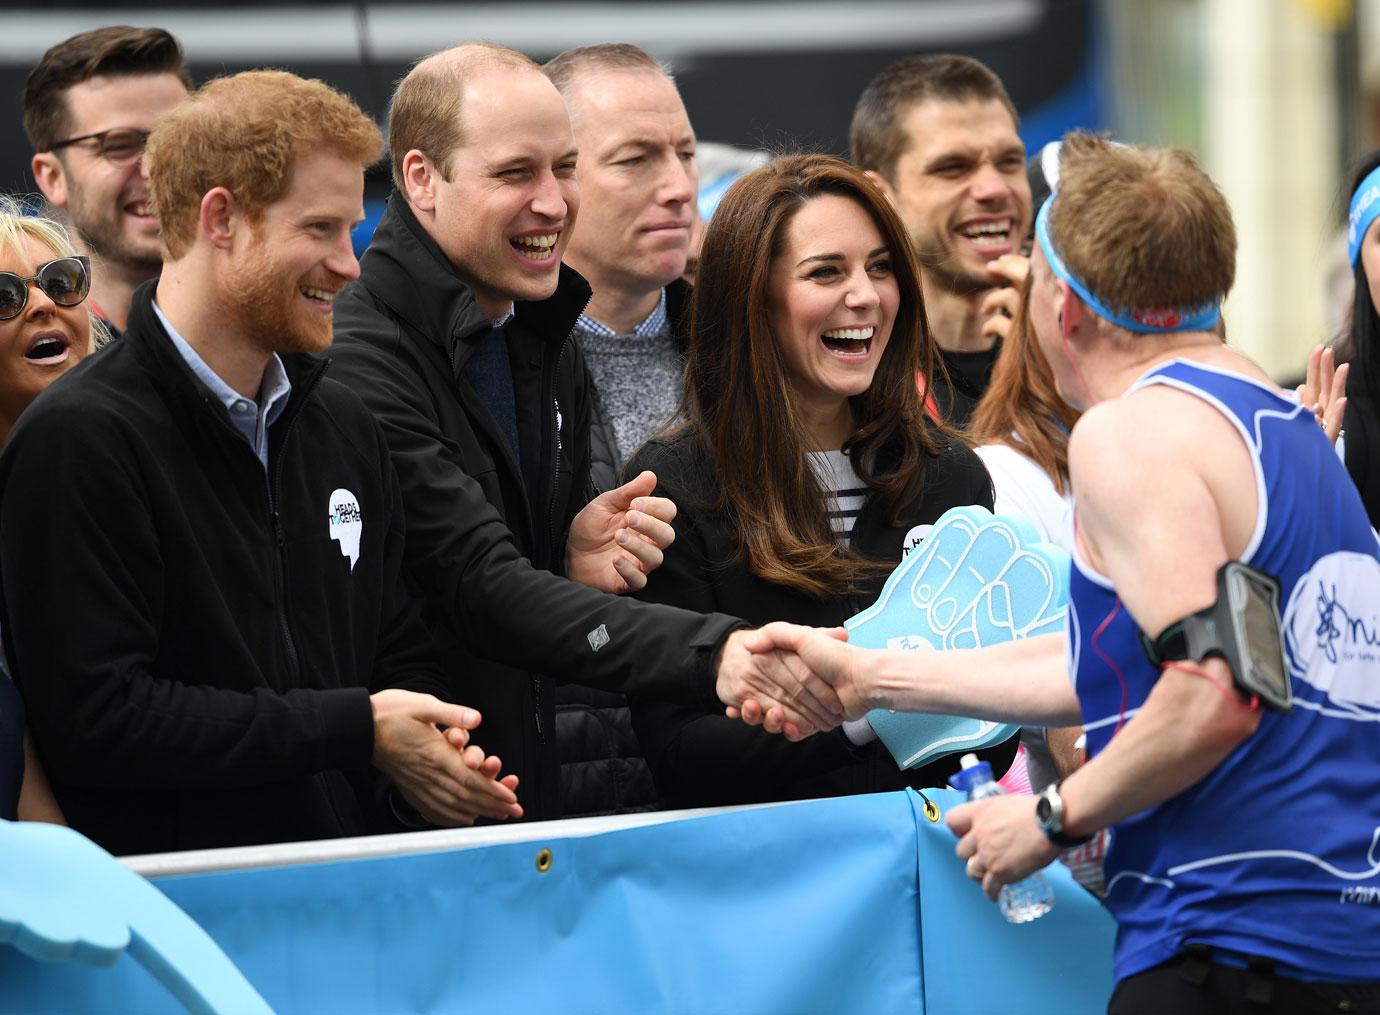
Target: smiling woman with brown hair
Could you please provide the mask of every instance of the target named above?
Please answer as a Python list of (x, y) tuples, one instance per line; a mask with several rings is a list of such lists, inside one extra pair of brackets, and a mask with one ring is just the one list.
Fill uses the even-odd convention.
[[(903, 228), (885, 198), (859, 171), (831, 156), (784, 156), (739, 180), (724, 197), (706, 233), (693, 307), (682, 418), (674, 428), (642, 448), (628, 470), (652, 469), (679, 510), (676, 541), (640, 598), (705, 611), (725, 611), (758, 624), (780, 619), (833, 627), (875, 600), (887, 575), (944, 510), (969, 503), (992, 507), (990, 482), (979, 461), (948, 432), (925, 420), (915, 382), (917, 371), (929, 380), (935, 362), (916, 269)], [(794, 744), (711, 711), (637, 699), (633, 719), (662, 796), (673, 807), (809, 798), (942, 784), (957, 758), (903, 773), (864, 723)], [(1016, 747), (1013, 740), (989, 751), (998, 772), (1008, 765)]]

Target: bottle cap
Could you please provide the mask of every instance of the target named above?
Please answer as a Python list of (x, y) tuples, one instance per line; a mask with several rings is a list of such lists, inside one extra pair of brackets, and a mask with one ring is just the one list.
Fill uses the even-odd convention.
[(992, 780), (993, 775), (990, 763), (978, 759), (975, 754), (966, 754), (960, 760), (961, 770), (950, 777), (948, 781), (950, 787), (966, 794), (970, 793), (973, 787)]

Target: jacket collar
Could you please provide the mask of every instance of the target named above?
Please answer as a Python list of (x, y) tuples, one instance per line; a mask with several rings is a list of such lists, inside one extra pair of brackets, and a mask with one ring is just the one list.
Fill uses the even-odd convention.
[[(486, 332), (491, 323), (475, 302), (472, 288), (458, 278), (437, 243), (424, 229), (402, 197), (395, 191), (361, 261), (360, 283), (377, 300), (417, 332), (443, 347), (456, 363), (468, 358), (472, 341)], [(558, 345), (567, 337), (589, 300), (592, 291), (583, 277), (563, 263), (555, 293), (544, 301), (520, 301), (515, 304), (515, 322), (539, 337)], [(459, 349), (450, 349), (454, 343), (463, 343)]]
[[(153, 279), (139, 286), (134, 295), (127, 327), (118, 341), (131, 349), (170, 397), (179, 397), (191, 403), (209, 401), (223, 412), (223, 408), (194, 374), (174, 345), (152, 307), (158, 279)], [(292, 389), (287, 405), (278, 419), (290, 417), (308, 396), (330, 361), (324, 357), (305, 353), (279, 354)]]

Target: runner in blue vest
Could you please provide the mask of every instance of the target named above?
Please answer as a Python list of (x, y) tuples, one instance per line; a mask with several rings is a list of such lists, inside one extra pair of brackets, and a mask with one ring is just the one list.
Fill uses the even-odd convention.
[[(1073, 135), (1064, 143), (1060, 188), (1040, 212), (1032, 264), (1031, 321), (1065, 399), (1083, 412), (1068, 450), (1077, 530), (1066, 637), (1056, 636), (971, 652), (916, 654), (864, 652), (807, 629), (772, 626), (757, 634), (755, 648), (793, 648), (814, 671), (837, 685), (849, 716), (877, 706), (1055, 725), (1082, 721), (1088, 737), (1088, 763), (1040, 798), (1003, 797), (954, 809), (948, 817), (969, 873), (989, 894), (1051, 861), (1061, 848), (1110, 825), (1106, 904), (1119, 923), (1111, 1013), (1380, 1011), (1380, 554), (1360, 499), (1312, 413), (1219, 339), (1219, 304), (1233, 282), (1236, 236), (1224, 198), (1186, 153), (1114, 147), (1089, 135)], [(1178, 622), (1231, 597), (1219, 592), (1219, 572), (1233, 560), (1278, 580), (1281, 621), (1248, 607), (1220, 608), (1222, 645), (1239, 629), (1253, 666), (1185, 647)], [(1277, 711), (1242, 681), (1270, 669), (1271, 644), (1279, 688), (1292, 691), (1292, 708)]]

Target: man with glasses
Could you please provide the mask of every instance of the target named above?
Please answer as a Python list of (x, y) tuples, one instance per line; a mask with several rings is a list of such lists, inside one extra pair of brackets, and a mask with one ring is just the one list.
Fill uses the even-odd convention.
[(163, 29), (110, 26), (74, 36), (50, 48), (27, 79), (23, 96), (23, 124), (35, 152), (31, 166), (38, 188), (59, 217), (70, 225), (79, 251), (92, 257), (94, 268), (93, 309), (115, 335), (125, 328), (134, 289), (160, 272), (159, 223), (149, 204), (148, 189), (139, 166), (148, 134), (171, 109), (187, 97), (190, 81), (177, 40)]

